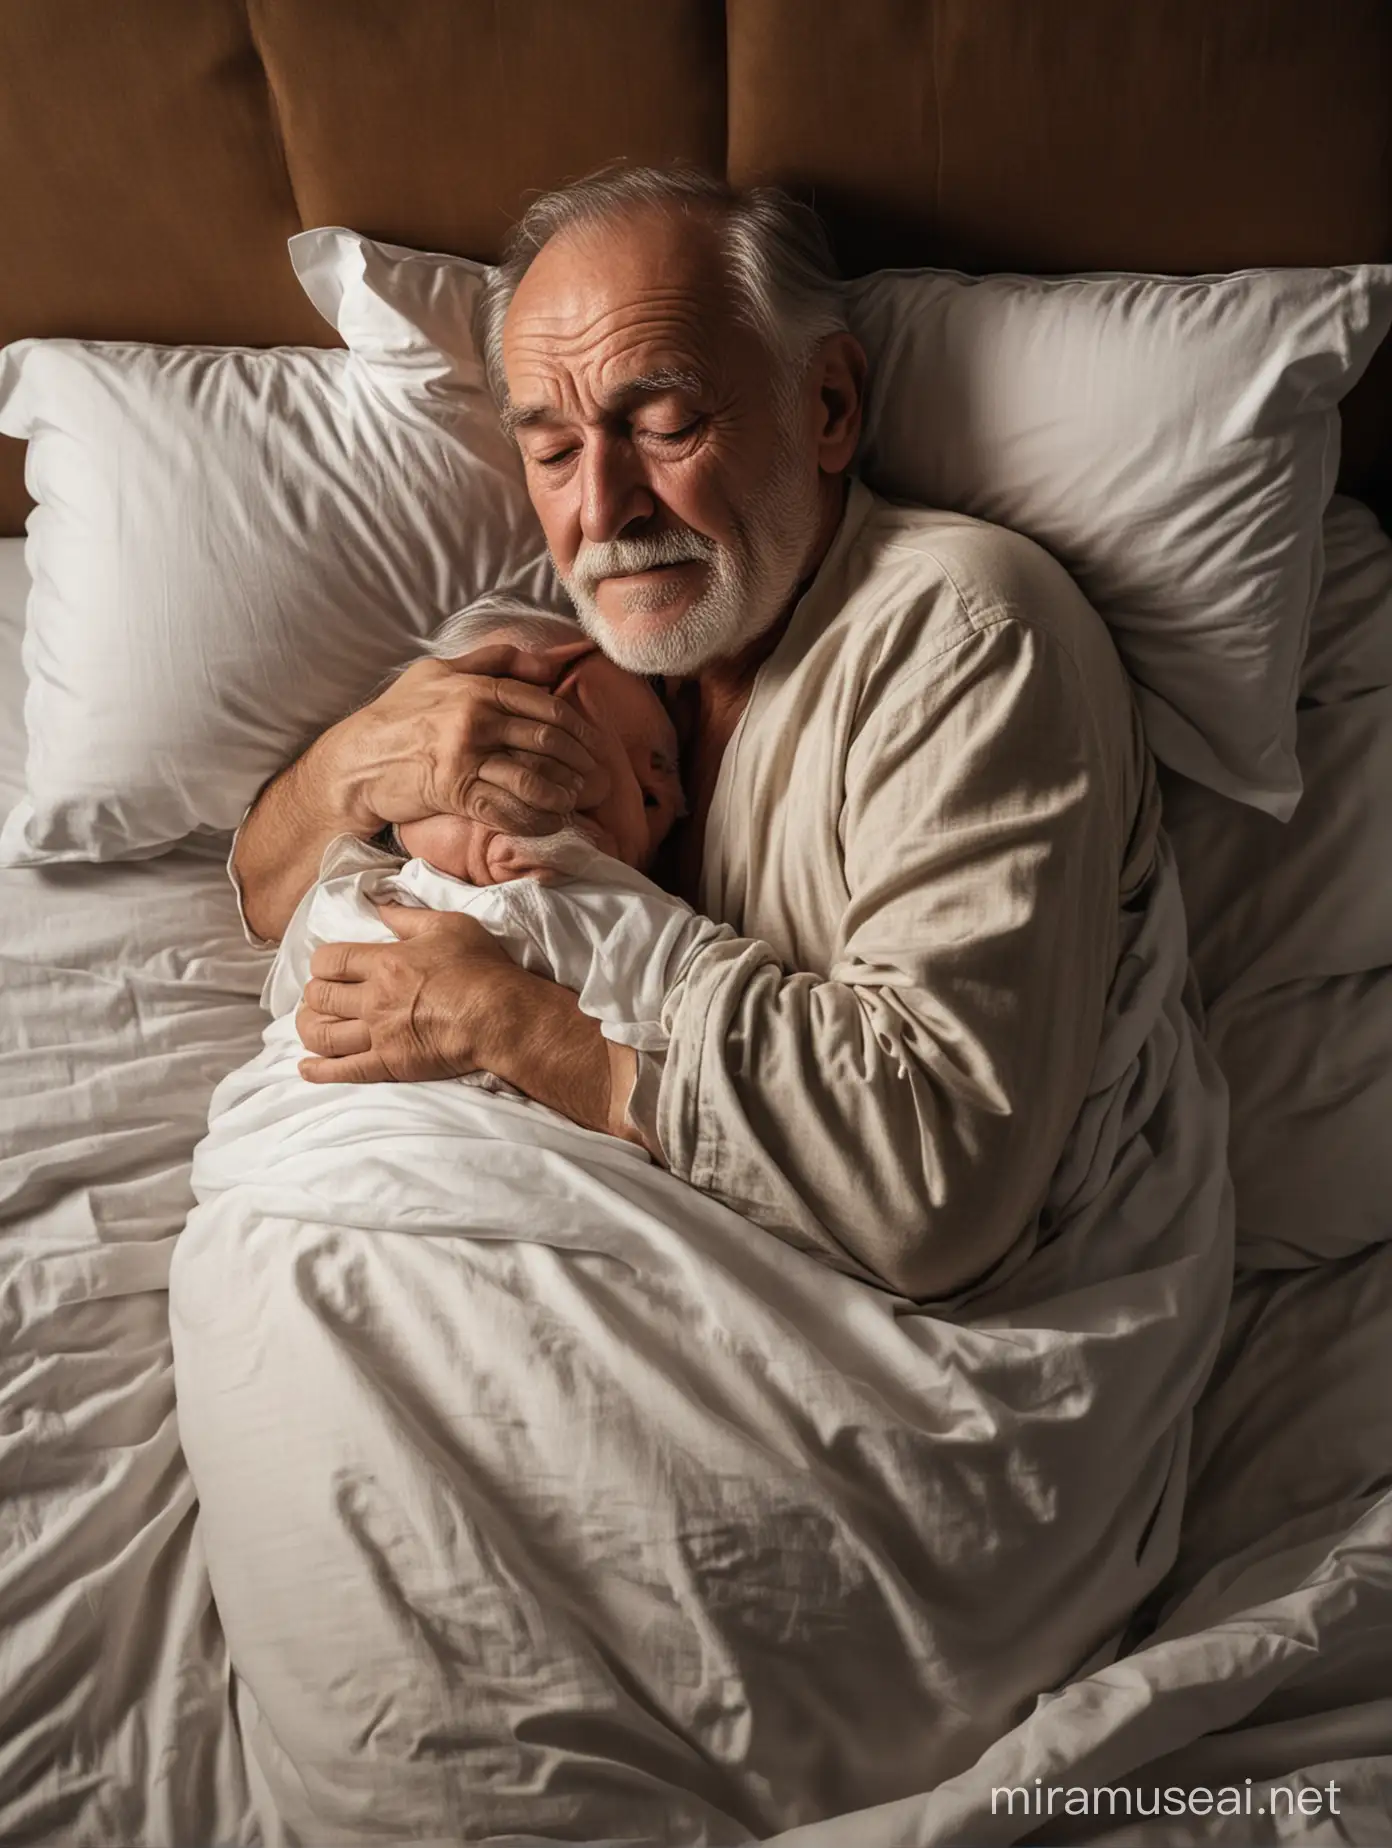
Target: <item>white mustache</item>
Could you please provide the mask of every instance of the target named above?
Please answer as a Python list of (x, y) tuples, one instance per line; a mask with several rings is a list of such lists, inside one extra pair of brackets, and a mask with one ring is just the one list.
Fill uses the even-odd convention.
[(567, 581), (573, 587), (590, 596), (602, 580), (690, 562), (708, 562), (714, 557), (717, 549), (714, 542), (686, 528), (640, 537), (587, 544), (578, 552)]

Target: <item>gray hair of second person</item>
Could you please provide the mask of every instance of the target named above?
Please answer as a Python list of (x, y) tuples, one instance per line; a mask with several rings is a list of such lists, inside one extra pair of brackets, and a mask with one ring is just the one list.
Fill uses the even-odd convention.
[(821, 340), (848, 329), (845, 292), (823, 223), (816, 213), (777, 187), (739, 188), (694, 168), (614, 165), (535, 199), (512, 230), (501, 263), (487, 276), (476, 307), (475, 330), (490, 390), (500, 410), (509, 404), (502, 352), (504, 320), (515, 292), (541, 249), (554, 237), (572, 229), (616, 221), (645, 209), (708, 214), (720, 226), (736, 310), (761, 339), (788, 386), (800, 382)]
[(569, 642), (589, 640), (584, 631), (572, 617), (544, 608), (508, 592), (489, 592), (447, 618), (422, 644), (421, 654), (444, 660), (456, 659), (486, 644), (502, 642), (526, 650), (540, 650)]

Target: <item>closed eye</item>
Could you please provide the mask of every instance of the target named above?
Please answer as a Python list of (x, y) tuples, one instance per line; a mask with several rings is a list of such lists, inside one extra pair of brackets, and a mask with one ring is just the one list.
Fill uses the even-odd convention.
[(649, 430), (643, 433), (661, 443), (674, 445), (685, 441), (695, 434), (703, 419), (696, 417), (675, 431)]

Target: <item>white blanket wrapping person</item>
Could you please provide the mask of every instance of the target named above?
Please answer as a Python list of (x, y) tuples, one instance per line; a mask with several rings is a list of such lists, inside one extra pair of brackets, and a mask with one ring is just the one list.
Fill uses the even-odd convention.
[(524, 964), (570, 985), (612, 1038), (660, 1048), (662, 995), (716, 927), (613, 860), (547, 888), (527, 879), (485, 891), (345, 845), (299, 909), (270, 978), (264, 1052), (221, 1084), (193, 1170), (196, 1206), (174, 1256), (171, 1295), (180, 1424), (261, 1802), (286, 1842), (573, 1841), (730, 1844), (925, 1790), (968, 1767), (1048, 1690), (1108, 1659), (1174, 1554), (1192, 1407), (1221, 1331), (1231, 1270), (1222, 1091), (1183, 1010), (1186, 944), (1173, 864), (1163, 844), (1113, 985), (1095, 1081), (1032, 1240), (988, 1285), (927, 1309), (834, 1272), (670, 1176), (632, 1145), (578, 1128), (536, 1103), (465, 1082), (314, 1086), (299, 1078), (294, 1012), (318, 942), (389, 937), (369, 894), (472, 913)]

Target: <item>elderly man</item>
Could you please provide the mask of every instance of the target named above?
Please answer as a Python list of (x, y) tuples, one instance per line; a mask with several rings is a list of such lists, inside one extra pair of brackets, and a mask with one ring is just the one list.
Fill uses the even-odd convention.
[[(662, 1063), (609, 1047), (568, 991), (511, 967), (470, 919), (444, 915), (396, 946), (329, 946), (318, 953), (300, 1021), (312, 1079), (407, 1078), (488, 1069), (580, 1123), (639, 1139), (674, 1172), (829, 1263), (922, 1302), (961, 1290), (1035, 1235), (1051, 1181), (1093, 1080), (1127, 913), (1157, 857), (1158, 801), (1130, 689), (1101, 622), (1060, 567), (1025, 539), (962, 517), (887, 505), (852, 478), (865, 372), (816, 221), (776, 193), (741, 193), (691, 175), (621, 170), (539, 200), (526, 214), (482, 307), (489, 375), (556, 565), (587, 631), (613, 660), (673, 685), (691, 815), (676, 857), (678, 883), (692, 902), (737, 933), (702, 953), (666, 1001), (672, 1048)], [(456, 667), (427, 663), (327, 733), (263, 792), (240, 834), (234, 862), (251, 926), (277, 936), (332, 839), (447, 810), (521, 833), (544, 833), (595, 792), (585, 724), (547, 691), (544, 661), (528, 680), (495, 678), (485, 654)]]

